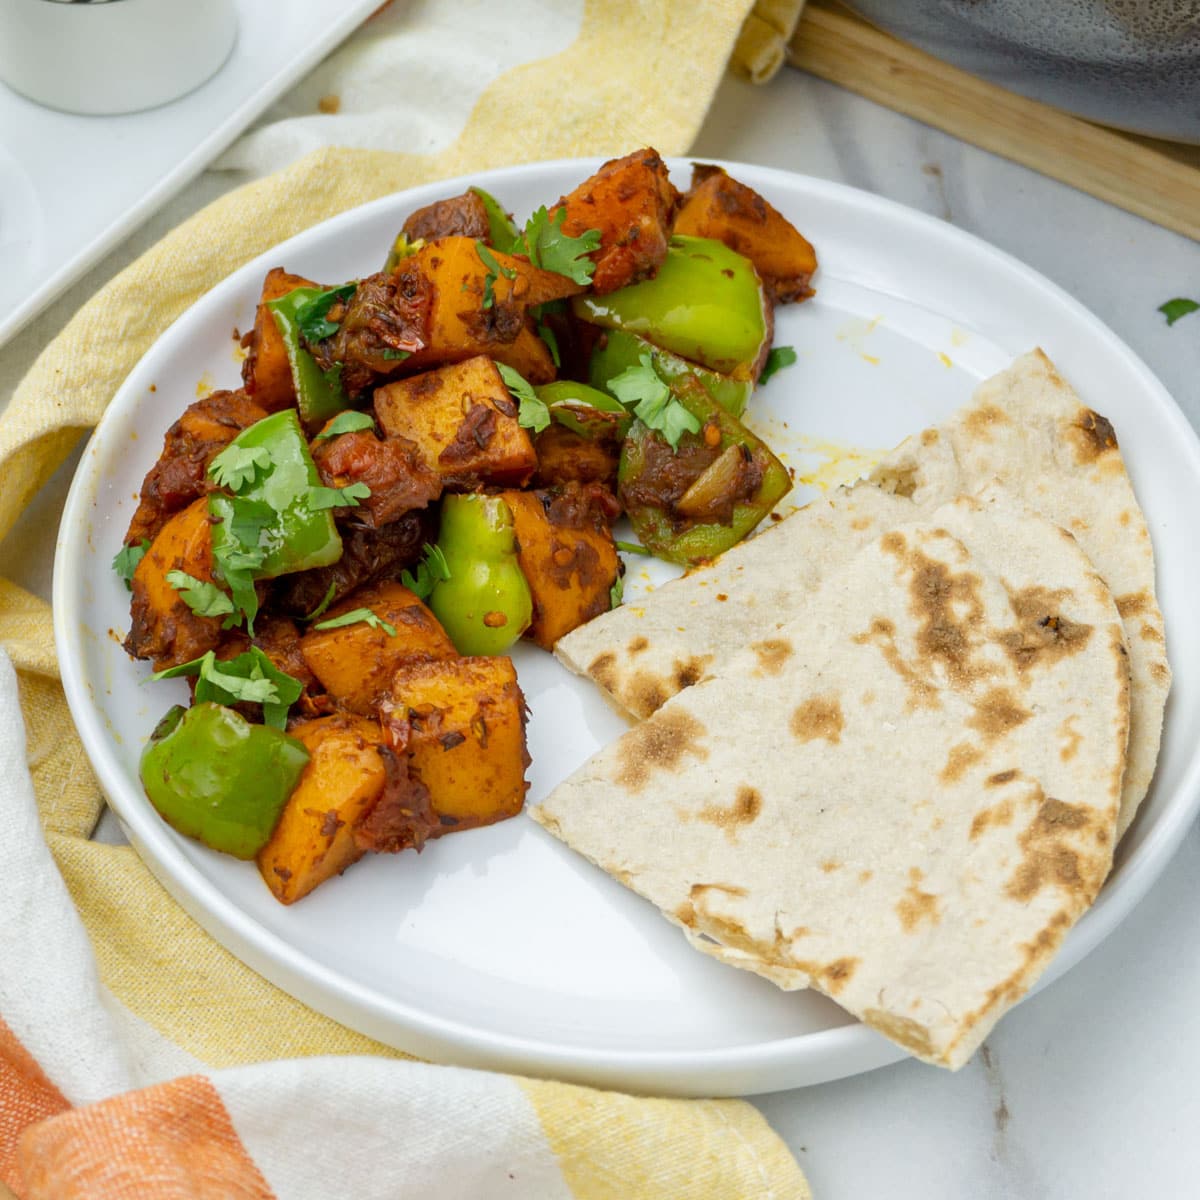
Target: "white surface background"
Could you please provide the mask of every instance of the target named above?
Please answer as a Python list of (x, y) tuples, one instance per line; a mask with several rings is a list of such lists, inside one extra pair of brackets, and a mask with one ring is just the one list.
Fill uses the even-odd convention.
[[(906, 1062), (846, 1081), (760, 1098), (756, 1102), (794, 1151), (819, 1200), (1076, 1200), (1170, 1200), (1200, 1195), (1200, 856), (1200, 836), (1194, 828), (1175, 862), (1127, 922), (1069, 975), (1007, 1016), (982, 1053), (957, 1075)], [(1194, 425), (1200, 426), (1200, 313), (1168, 329), (1155, 307), (1175, 295), (1200, 296), (1200, 245), (809, 77), (788, 71), (762, 90), (730, 79), (721, 90), (695, 148), (695, 156), (741, 159), (849, 182), (949, 220), (1012, 252), (1072, 292), (1143, 356), (1172, 392)], [(0, 402), (5, 402), (18, 378), (83, 299), (185, 216), (242, 179), (237, 174), (208, 172), (0, 352)], [(0, 548), (0, 571), (32, 590), (49, 595), (49, 545), (73, 464), (67, 464)]]

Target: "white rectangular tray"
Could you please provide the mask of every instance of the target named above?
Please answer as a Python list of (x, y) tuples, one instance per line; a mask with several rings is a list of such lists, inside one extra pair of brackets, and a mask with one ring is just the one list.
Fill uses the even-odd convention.
[(80, 116), (47, 109), (0, 85), (0, 345), (194, 177), (279, 96), (304, 75), (380, 5), (380, 0), (347, 0), (332, 6), (325, 0), (290, 0), (285, 6), (254, 0), (238, 0), (239, 33), (229, 59), (211, 79), (184, 97), (155, 109), (121, 116)]

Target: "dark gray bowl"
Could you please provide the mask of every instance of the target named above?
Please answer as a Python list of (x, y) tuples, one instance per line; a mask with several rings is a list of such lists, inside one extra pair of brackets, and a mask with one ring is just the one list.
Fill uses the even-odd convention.
[(1200, 0), (850, 0), (850, 6), (877, 26), (954, 65), (1011, 90), (1099, 122), (1161, 138), (1200, 143)]

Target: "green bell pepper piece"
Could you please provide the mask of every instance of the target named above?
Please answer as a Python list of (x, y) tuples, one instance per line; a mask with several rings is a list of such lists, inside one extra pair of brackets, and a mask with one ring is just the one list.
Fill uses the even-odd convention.
[(302, 743), (274, 728), (252, 724), (232, 709), (206, 701), (189, 709), (175, 705), (156, 727), (140, 759), (140, 776), (149, 800), (162, 817), (181, 833), (199, 840), (210, 848), (249, 860), (266, 844), (310, 756)]
[(659, 449), (666, 445), (660, 434), (636, 420), (623, 444), (618, 473), (618, 489), (628, 516), (642, 544), (657, 557), (686, 566), (716, 557), (748, 535), (793, 487), (789, 472), (762, 440), (722, 408), (693, 377), (671, 383), (672, 395), (701, 423), (701, 434), (684, 433), (680, 440), (680, 450), (703, 439), (707, 428), (717, 427), (719, 456), (709, 470), (719, 471), (719, 462), (731, 447), (752, 461), (760, 474), (760, 483), (752, 495), (733, 504), (728, 522), (706, 521), (688, 517), (673, 507), (631, 501), (628, 493), (649, 467), (648, 447), (654, 438)]
[(593, 351), (589, 365), (589, 379), (594, 388), (606, 388), (609, 381), (629, 368), (639, 366), (641, 354), (650, 353), (653, 365), (658, 375), (668, 383), (688, 375), (694, 376), (718, 403), (735, 417), (741, 416), (754, 389), (751, 380), (740, 380), (718, 373), (654, 345), (643, 337), (622, 330), (611, 329)]
[(655, 277), (601, 296), (586, 294), (572, 298), (575, 316), (597, 325), (641, 335), (658, 346), (737, 379), (754, 380), (769, 345), (772, 329), (769, 305), (756, 272), (750, 261), (716, 240), (677, 235), (671, 238), (667, 254)]
[(297, 320), (297, 310), (327, 289), (299, 286), (285, 295), (268, 303), (284, 343), (291, 368), (298, 407), (306, 427), (314, 428), (350, 406), (340, 381), (340, 365), (323, 372), (310, 352), (303, 345)]
[(608, 436), (616, 440), (624, 438), (633, 419), (623, 404), (608, 393), (582, 383), (566, 380), (559, 380), (533, 388), (534, 392), (547, 407), (552, 420), (585, 438), (593, 439), (598, 436)]
[(512, 513), (502, 498), (477, 494), (454, 494), (443, 497), (438, 545), (450, 574), (435, 584), (427, 602), (461, 655), (501, 655), (519, 638), (532, 621), (532, 600), (529, 585), (519, 565)]
[[(334, 563), (340, 559), (343, 546), (330, 510), (310, 507), (312, 491), (323, 486), (294, 410), (285, 410), (272, 414), (241, 432), (230, 446), (266, 452), (269, 462), (238, 487), (233, 497), (216, 491), (208, 497), (209, 512), (214, 521), (212, 536), (214, 558), (219, 567), (230, 553), (243, 552), (249, 547), (261, 552), (261, 562), (250, 570), (253, 579), (267, 579)], [(251, 542), (246, 535), (257, 528), (257, 535)]]
[(414, 255), (426, 245), (425, 240), (418, 238), (411, 241), (403, 231), (398, 234), (394, 240), (384, 264), (384, 273), (391, 274), (403, 260)]
[(489, 193), (481, 188), (472, 186), (469, 190), (482, 201), (488, 218), (489, 226), (489, 242), (494, 249), (506, 254), (510, 253), (520, 233), (512, 218), (498, 201)]

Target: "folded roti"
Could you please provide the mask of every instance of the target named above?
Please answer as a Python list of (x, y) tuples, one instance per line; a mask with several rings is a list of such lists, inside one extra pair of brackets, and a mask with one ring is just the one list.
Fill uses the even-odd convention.
[(860, 548), (899, 522), (920, 519), (959, 495), (975, 493), (995, 478), (1029, 506), (1072, 533), (1114, 595), (1125, 625), (1132, 682), (1131, 734), (1119, 826), (1124, 833), (1149, 787), (1157, 758), (1169, 680), (1163, 619), (1156, 600), (1153, 549), (1109, 421), (1085, 406), (1039, 349), (1016, 360), (1010, 368), (979, 386), (971, 403), (942, 425), (912, 436), (891, 453), (866, 480), (814, 501), (784, 521), (733, 548), (714, 563), (664, 585), (648, 597), (605, 614), (561, 639), (554, 652), (569, 669), (590, 676), (617, 706), (636, 717), (647, 717), (682, 689), (719, 670), (747, 643), (767, 644), (827, 574), (850, 561)]
[(727, 658), (715, 674), (681, 692), (591, 760), (530, 813), (545, 828), (656, 905), (703, 949), (787, 988), (815, 987), (919, 1057), (953, 1069), (965, 1062), (996, 1021), (1032, 984), (1098, 890), (1111, 865), (1128, 733), (1129, 675), (1122, 623), (1112, 597), (1073, 538), (995, 488), (875, 536), (848, 562), (829, 572), (791, 620), (747, 652)]

